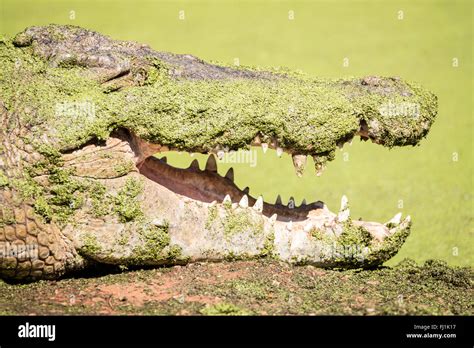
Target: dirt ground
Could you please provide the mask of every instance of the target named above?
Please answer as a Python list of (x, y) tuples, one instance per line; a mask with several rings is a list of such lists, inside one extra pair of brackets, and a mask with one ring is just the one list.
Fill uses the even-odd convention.
[(84, 315), (88, 314), (113, 315), (343, 315), (474, 315), (473, 268), (453, 268), (440, 261), (428, 261), (421, 266), (410, 260), (405, 260), (393, 268), (381, 268), (374, 270), (349, 270), (343, 271), (319, 269), (311, 266), (292, 266), (274, 261), (263, 261), (257, 260), (216, 263), (200, 263), (164, 268), (132, 270), (106, 275), (98, 273), (81, 275), (56, 281), (43, 281), (26, 284), (15, 284), (0, 282), (0, 315)]

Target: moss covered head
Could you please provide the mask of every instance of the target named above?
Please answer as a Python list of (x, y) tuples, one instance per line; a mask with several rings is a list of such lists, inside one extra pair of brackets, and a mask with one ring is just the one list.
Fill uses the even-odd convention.
[(315, 155), (320, 165), (334, 157), (333, 152), (337, 145), (358, 135), (386, 146), (415, 145), (426, 135), (435, 117), (437, 106), (436, 97), (416, 84), (393, 78), (372, 77), (339, 79), (318, 79), (278, 69), (263, 71), (259, 69), (210, 64), (190, 55), (178, 55), (154, 51), (145, 45), (111, 40), (107, 37), (78, 27), (51, 25), (28, 28), (11, 40), (4, 40), (0, 45), (2, 100), (11, 109), (21, 105), (29, 105), (38, 111), (34, 117), (25, 112), (24, 117), (57, 140), (61, 149), (74, 148), (93, 138), (104, 139), (116, 128), (126, 128), (143, 139), (175, 149), (198, 152), (208, 152), (220, 147), (231, 149), (246, 148), (257, 139), (282, 148), (291, 153)]

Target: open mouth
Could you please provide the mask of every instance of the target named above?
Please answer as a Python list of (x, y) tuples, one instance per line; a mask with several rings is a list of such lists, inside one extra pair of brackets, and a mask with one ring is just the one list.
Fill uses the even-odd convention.
[(257, 197), (250, 195), (248, 187), (240, 189), (234, 182), (234, 171), (231, 167), (224, 176), (219, 175), (217, 169), (217, 164), (215, 156), (210, 154), (205, 166), (201, 171), (197, 158), (193, 160), (187, 169), (176, 168), (168, 164), (165, 156), (160, 159), (153, 157), (149, 157), (138, 165), (139, 172), (149, 179), (175, 193), (194, 200), (210, 204), (214, 204), (224, 202), (228, 202), (242, 208), (252, 207), (257, 212), (261, 213), (268, 218), (272, 217), (279, 221), (301, 221), (306, 219), (311, 211), (323, 208), (324, 204), (320, 201), (308, 203), (304, 202), (299, 206), (296, 206), (294, 201), (291, 197), (287, 205), (283, 204), (279, 196), (274, 204), (265, 202), (261, 196)]
[[(137, 197), (145, 220), (129, 221), (131, 225), (110, 216), (91, 220), (87, 214), (68, 230), (81, 253), (87, 257), (103, 263), (136, 263), (153, 265), (170, 262), (168, 257), (161, 253), (137, 258), (137, 250), (152, 250), (163, 238), (146, 232), (152, 226), (166, 235), (167, 245), (179, 248), (181, 256), (190, 262), (199, 261), (221, 260), (230, 257), (246, 258), (272, 255), (281, 260), (296, 263), (308, 263), (323, 267), (370, 267), (381, 264), (396, 254), (410, 232), (411, 221), (409, 216), (402, 220), (401, 212), (385, 223), (351, 219), (347, 196), (342, 196), (339, 212), (331, 212), (322, 201), (309, 202), (303, 201), (297, 206), (292, 198), (284, 205), (279, 195), (275, 202), (267, 202), (260, 196), (252, 196), (248, 187), (238, 187), (234, 181), (234, 171), (231, 167), (224, 176), (219, 174), (217, 160), (226, 150), (211, 151), (198, 149), (188, 153), (210, 153), (205, 166), (201, 168), (197, 159), (193, 159), (187, 168), (177, 168), (167, 163), (166, 153), (178, 149), (154, 142), (146, 141), (127, 129), (121, 128), (112, 133), (105, 143), (93, 143), (64, 155), (65, 167), (73, 167), (77, 176), (96, 178), (114, 194), (127, 189), (126, 181), (139, 179), (143, 184), (143, 192)], [(297, 174), (304, 170), (306, 155), (292, 153), (291, 148), (281, 148), (275, 143), (262, 142), (257, 135), (248, 146), (262, 146), (264, 150), (272, 147), (279, 156), (284, 152), (292, 154), (294, 166)], [(91, 252), (91, 248), (84, 244), (84, 237), (92, 232), (101, 246), (101, 252)], [(112, 168), (125, 161), (133, 164), (127, 172), (113, 173)], [(128, 235), (126, 244), (116, 244), (124, 238), (124, 233)], [(315, 160), (316, 176), (322, 169)], [(353, 138), (348, 136), (345, 142), (350, 142)], [(127, 232), (131, 227), (135, 232)]]
[[(274, 203), (264, 201), (263, 196), (253, 197), (250, 193), (249, 187), (239, 188), (234, 181), (234, 171), (231, 167), (223, 177), (218, 173), (216, 157), (223, 157), (224, 150), (216, 151), (216, 156), (211, 153), (208, 158), (205, 167), (201, 169), (197, 159), (192, 160), (188, 168), (177, 168), (167, 163), (166, 152), (173, 150), (161, 145), (148, 143), (132, 135), (135, 153), (138, 154), (136, 166), (140, 174), (145, 177), (165, 191), (188, 203), (207, 207), (222, 206), (226, 205), (235, 210), (246, 210), (259, 215), (270, 225), (278, 225), (288, 231), (303, 231), (309, 233), (315, 230), (323, 230), (328, 234), (336, 237), (340, 235), (343, 229), (340, 225), (349, 221), (356, 226), (364, 228), (377, 240), (381, 241), (392, 234), (401, 222), (401, 214), (397, 214), (394, 218), (385, 224), (373, 222), (355, 221), (350, 220), (350, 211), (347, 196), (342, 196), (340, 209), (338, 213), (332, 213), (322, 201), (308, 202), (304, 200), (298, 207), (291, 196), (287, 204), (283, 203), (279, 195)], [(249, 146), (253, 147), (261, 146), (266, 153), (268, 148), (274, 149), (279, 157), (285, 152), (292, 154), (291, 149), (280, 148), (277, 143), (266, 143), (261, 141), (261, 137), (257, 135)], [(297, 175), (300, 176), (306, 164), (307, 155), (293, 155), (293, 163)], [(363, 141), (369, 139), (362, 129), (358, 134)], [(316, 164), (316, 175), (320, 175), (323, 168)], [(351, 142), (352, 138), (348, 138), (345, 142)], [(405, 224), (409, 223), (409, 216)]]
[[(140, 173), (147, 178), (174, 193), (189, 199), (208, 204), (229, 203), (236, 207), (246, 208), (251, 207), (257, 212), (273, 221), (292, 222), (308, 222), (307, 229), (311, 226), (310, 216), (319, 215), (323, 211), (329, 212), (322, 201), (310, 202), (303, 201), (298, 207), (291, 196), (286, 206), (279, 195), (274, 203), (264, 201), (262, 196), (254, 197), (249, 194), (249, 187), (239, 188), (234, 182), (234, 171), (231, 167), (224, 176), (218, 175), (216, 157), (222, 159), (229, 150), (224, 146), (219, 146), (210, 153), (204, 168), (200, 168), (198, 160), (194, 158), (187, 169), (175, 168), (167, 163), (166, 152), (176, 150), (159, 144), (151, 144), (127, 132), (137, 155), (136, 166)], [(299, 153), (289, 148), (282, 148), (275, 139), (264, 137), (258, 133), (247, 146), (253, 148), (261, 147), (264, 154), (270, 149), (275, 151), (277, 156), (281, 157), (284, 152), (291, 155), (294, 168), (297, 176), (301, 177), (306, 167), (308, 155)], [(344, 137), (337, 142), (337, 147), (342, 148), (345, 143), (351, 143), (355, 136), (360, 136), (361, 140), (366, 141), (370, 139), (373, 143), (383, 144), (383, 140), (376, 136), (369, 128), (365, 121), (361, 120), (359, 130), (352, 135)], [(317, 155), (313, 155), (316, 175), (320, 177), (326, 166), (320, 162)], [(348, 218), (349, 210), (347, 206), (347, 198), (343, 197), (341, 201), (341, 216), (339, 220)], [(198, 153), (207, 154), (206, 150)]]

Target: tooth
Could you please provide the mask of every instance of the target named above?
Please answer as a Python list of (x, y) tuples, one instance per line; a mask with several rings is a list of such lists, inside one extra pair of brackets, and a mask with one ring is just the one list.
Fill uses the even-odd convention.
[(272, 215), (269, 220), (270, 224), (272, 224), (272, 226), (275, 222), (277, 218), (277, 214), (276, 213)]
[(154, 225), (159, 227), (167, 225), (165, 224), (167, 223), (163, 220), (159, 218), (153, 220), (150, 222)]
[(266, 153), (268, 149), (268, 145), (267, 143), (263, 143), (261, 144), (263, 153)]
[(227, 194), (223, 200), (223, 203), (232, 203), (232, 201), (230, 195)]
[(282, 200), (280, 195), (278, 195), (276, 199), (275, 204), (280, 205), (282, 205)]
[(197, 159), (194, 159), (191, 163), (189, 168), (197, 170), (200, 170), (199, 163)]
[(234, 172), (233, 168), (230, 168), (227, 172), (225, 176), (228, 179), (232, 181), (234, 181)]
[(248, 206), (248, 196), (246, 195), (244, 195), (241, 199), (239, 203), (239, 206), (243, 208), (247, 208)]
[(259, 196), (256, 202), (253, 207), (257, 212), (262, 213), (263, 209), (263, 200), (262, 196)]
[(341, 202), (340, 211), (342, 211), (346, 209), (347, 207), (348, 209), (348, 199), (346, 195), (343, 195), (341, 198)]
[(295, 208), (295, 202), (293, 197), (290, 197), (288, 204), (288, 208), (291, 209)]
[(400, 212), (399, 212), (390, 220), (383, 225), (394, 225), (396, 226), (400, 224), (401, 220), (402, 213)]
[(301, 204), (301, 206), (303, 206), (307, 204), (306, 202), (306, 198), (305, 200), (304, 198)]
[(314, 225), (310, 222), (304, 227), (304, 231), (306, 232), (310, 232), (312, 230), (313, 226)]
[(166, 157), (162, 157), (161, 160), (162, 162), (167, 163), (167, 157), (165, 156)]
[(319, 159), (318, 156), (314, 155), (313, 157), (312, 155), (315, 165), (316, 175), (319, 176), (321, 175), (325, 168), (325, 166), (323, 164), (319, 163)]
[(339, 222), (343, 222), (348, 220), (350, 216), (350, 210), (348, 204), (348, 200), (346, 196), (344, 194), (341, 199), (341, 206), (340, 211), (338, 214), (338, 220)]
[(316, 175), (319, 177), (323, 172), (325, 168), (325, 166), (321, 164), (316, 164), (315, 167), (316, 171)]
[(283, 149), (281, 147), (277, 147), (276, 152), (278, 157), (281, 157), (283, 153)]
[(249, 194), (249, 187), (246, 187), (242, 190), (245, 194)]
[(297, 176), (301, 177), (304, 171), (307, 159), (307, 156), (305, 155), (293, 155), (292, 157), (294, 166), (296, 171)]
[(217, 202), (215, 200), (213, 201), (209, 204), (209, 207), (211, 207), (215, 206)]
[(277, 139), (273, 138), (271, 140), (271, 146), (274, 150), (275, 149), (278, 147), (278, 143)]
[(210, 154), (212, 155), (209, 155), (208, 160), (207, 159), (205, 170), (212, 172), (217, 172), (217, 166), (216, 161), (214, 155)]
[[(407, 215), (403, 221), (399, 224), (390, 225), (390, 221), (384, 224), (386, 227), (390, 228), (390, 234), (392, 234), (399, 230), (401, 227), (401, 229), (405, 229), (409, 227), (411, 220), (411, 219), (410, 215)], [(394, 219), (396, 217), (395, 215)]]
[(286, 226), (287, 230), (291, 231), (293, 226), (291, 219), (290, 221)]

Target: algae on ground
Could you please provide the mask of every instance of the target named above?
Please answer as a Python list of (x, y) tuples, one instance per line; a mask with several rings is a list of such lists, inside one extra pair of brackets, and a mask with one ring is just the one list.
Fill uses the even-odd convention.
[[(451, 267), (439, 260), (431, 260), (419, 265), (412, 260), (405, 260), (393, 268), (383, 267), (373, 270), (324, 270), (309, 266), (296, 267), (284, 263), (260, 260), (256, 261), (235, 261), (231, 263), (203, 263), (144, 270), (132, 270), (122, 273), (104, 275), (100, 277), (79, 277), (63, 279), (54, 283), (56, 296), (50, 297), (52, 282), (46, 281), (23, 284), (10, 284), (0, 281), (0, 306), (4, 313), (16, 315), (33, 314), (47, 315), (56, 314), (96, 314), (105, 312), (120, 315), (200, 315), (239, 315), (243, 314), (270, 315), (472, 315), (474, 311), (472, 299), (474, 293), (472, 268)], [(140, 303), (101, 291), (111, 284), (122, 289), (153, 289), (145, 293), (147, 301)], [(75, 295), (75, 302), (64, 304), (64, 296)]]

